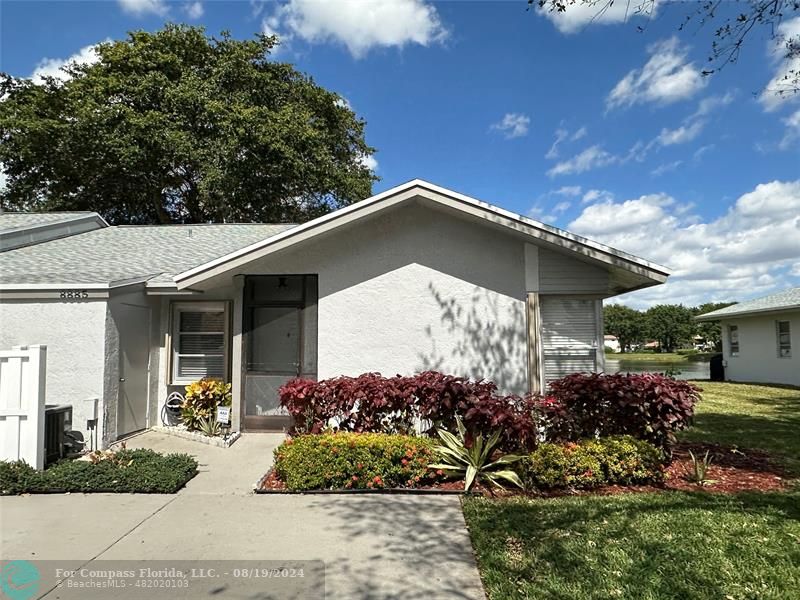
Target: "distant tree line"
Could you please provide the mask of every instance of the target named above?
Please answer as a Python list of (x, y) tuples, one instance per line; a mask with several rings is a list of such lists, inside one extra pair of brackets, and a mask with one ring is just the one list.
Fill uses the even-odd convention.
[(693, 317), (729, 306), (735, 303), (705, 303), (695, 307), (687, 307), (681, 304), (668, 304), (656, 305), (645, 311), (641, 311), (622, 305), (608, 305), (604, 307), (604, 326), (605, 334), (614, 336), (618, 339), (621, 352), (629, 351), (635, 346), (640, 346), (651, 340), (658, 342), (659, 349), (664, 352), (671, 352), (678, 348), (691, 345), (695, 336), (701, 337), (716, 350), (721, 350), (721, 328), (719, 322), (696, 322)]

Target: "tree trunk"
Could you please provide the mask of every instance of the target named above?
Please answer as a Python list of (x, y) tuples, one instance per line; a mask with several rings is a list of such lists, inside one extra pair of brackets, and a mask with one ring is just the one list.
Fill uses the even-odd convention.
[(160, 223), (163, 224), (171, 224), (173, 221), (169, 214), (164, 207), (161, 191), (157, 190), (151, 195), (151, 201), (153, 205)]

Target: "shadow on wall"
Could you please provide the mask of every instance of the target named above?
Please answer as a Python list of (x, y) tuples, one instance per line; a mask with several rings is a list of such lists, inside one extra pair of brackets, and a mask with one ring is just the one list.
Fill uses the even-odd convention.
[(424, 328), (430, 340), (431, 351), (418, 354), (422, 370), (434, 370), (468, 376), (477, 379), (484, 378), (495, 382), (503, 393), (525, 394), (528, 390), (527, 371), (527, 325), (523, 302), (501, 305), (498, 296), (477, 286), (469, 298), (445, 297), (432, 282), (427, 286), (441, 312), (441, 321), (453, 340), (446, 349), (435, 337), (430, 326)]

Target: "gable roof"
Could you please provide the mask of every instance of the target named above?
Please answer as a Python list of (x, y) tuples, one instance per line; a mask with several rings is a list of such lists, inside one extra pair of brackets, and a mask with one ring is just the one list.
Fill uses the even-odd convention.
[(291, 224), (195, 224), (189, 225), (125, 226), (111, 226), (47, 242), (0, 253), (0, 289), (30, 288), (35, 286), (72, 285), (112, 287), (138, 281), (167, 282), (174, 287), (173, 276), (177, 273), (205, 263), (219, 256), (250, 245), (292, 227)]
[(430, 202), (457, 211), (464, 216), (473, 217), (493, 226), (502, 228), (537, 242), (547, 244), (563, 251), (575, 252), (590, 261), (636, 275), (623, 291), (629, 291), (665, 282), (670, 272), (666, 268), (638, 257), (571, 233), (421, 180), (416, 179), (369, 198), (256, 242), (176, 274), (174, 278), (178, 289), (183, 289), (241, 266), (276, 251), (281, 250), (405, 202), (421, 201)]
[(729, 317), (746, 316), (755, 314), (793, 310), (800, 310), (800, 287), (788, 289), (778, 293), (744, 302), (710, 312), (696, 317), (696, 321), (710, 321), (721, 320)]
[(104, 227), (108, 227), (108, 223), (98, 214), (94, 212), (64, 212), (32, 213), (0, 212), (0, 252), (6, 251), (28, 245), (40, 243)]

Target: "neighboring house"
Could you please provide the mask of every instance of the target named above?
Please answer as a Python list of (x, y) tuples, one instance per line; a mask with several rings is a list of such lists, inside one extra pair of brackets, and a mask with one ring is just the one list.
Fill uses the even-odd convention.
[(413, 373), (428, 369), (495, 381), (506, 392), (521, 393), (543, 389), (546, 381), (574, 371), (603, 371), (602, 299), (665, 282), (668, 274), (664, 267), (417, 179), (302, 225), (237, 224), (100, 227), (94, 230), (0, 253), (0, 347), (38, 343), (48, 345), (47, 402), (74, 404), (73, 428), (84, 431), (90, 414), (83, 399), (99, 397), (99, 436), (104, 444), (133, 431), (158, 424), (168, 394), (203, 376), (219, 377), (233, 383), (233, 428), (245, 430), (281, 429), (288, 421), (278, 404), (277, 387), (293, 376), (321, 378), (375, 371), (389, 375)]
[(800, 386), (800, 288), (793, 288), (772, 295), (737, 304), (698, 316), (696, 321), (719, 321), (721, 325), (725, 379), (733, 381), (788, 384)]
[(604, 335), (604, 346), (611, 349), (615, 352), (620, 352), (621, 349), (619, 341), (616, 336), (612, 335)]

